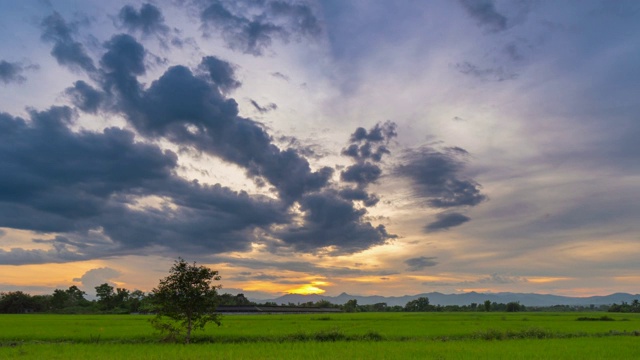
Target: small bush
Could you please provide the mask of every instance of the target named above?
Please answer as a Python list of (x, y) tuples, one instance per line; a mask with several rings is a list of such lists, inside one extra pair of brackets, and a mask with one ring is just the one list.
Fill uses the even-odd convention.
[(488, 329), (484, 331), (478, 332), (474, 334), (473, 338), (477, 339), (488, 340), (498, 340), (521, 339), (538, 339), (553, 338), (557, 337), (555, 334), (547, 330), (538, 328), (531, 328), (518, 331), (511, 331), (509, 330), (505, 332), (493, 329)]
[(372, 341), (380, 341), (384, 340), (384, 337), (382, 335), (375, 331), (370, 331), (361, 336), (361, 340)]
[(313, 335), (313, 340), (323, 342), (329, 342), (329, 341), (333, 342), (342, 340), (346, 340), (346, 336), (338, 329), (330, 329), (332, 330), (320, 331)]
[(488, 329), (486, 330), (477, 332), (473, 337), (478, 339), (489, 340), (500, 340), (504, 339), (504, 335), (501, 331), (493, 329)]
[(577, 318), (577, 321), (614, 321), (616, 320), (612, 318), (605, 315), (598, 318), (594, 317), (581, 317)]

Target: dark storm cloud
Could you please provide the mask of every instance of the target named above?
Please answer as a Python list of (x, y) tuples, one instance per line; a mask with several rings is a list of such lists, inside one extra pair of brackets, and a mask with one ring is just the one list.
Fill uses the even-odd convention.
[(447, 208), (459, 206), (476, 206), (487, 198), (480, 191), (480, 185), (473, 180), (460, 178), (464, 165), (464, 157), (468, 155), (464, 149), (455, 147), (439, 151), (429, 147), (424, 147), (417, 150), (408, 151), (403, 157), (403, 163), (395, 168), (396, 174), (410, 179), (414, 186), (415, 195), (426, 199), (426, 203), (430, 206), (438, 208)]
[(491, 31), (497, 32), (507, 29), (507, 18), (496, 10), (493, 0), (459, 0), (462, 5), (470, 16), (476, 20), (479, 25), (484, 27)]
[(453, 212), (449, 213), (441, 213), (436, 215), (436, 221), (432, 222), (425, 226), (424, 230), (427, 232), (433, 232), (441, 230), (447, 230), (451, 228), (451, 227), (455, 227), (463, 224), (471, 219), (468, 217), (459, 213)]
[(372, 160), (376, 162), (380, 162), (384, 154), (391, 154), (387, 147), (390, 141), (397, 136), (396, 129), (397, 125), (390, 121), (376, 124), (373, 128), (368, 131), (362, 127), (357, 128), (350, 138), (351, 143), (347, 148), (343, 149), (342, 154), (353, 158), (358, 161)]
[(407, 259), (403, 262), (408, 266), (407, 271), (419, 271), (423, 270), (427, 267), (432, 267), (437, 265), (439, 262), (435, 261), (436, 257), (426, 257), (422, 256), (420, 257)]
[(341, 172), (341, 180), (343, 181), (356, 183), (361, 186), (367, 185), (367, 184), (375, 182), (379, 178), (382, 173), (382, 171), (379, 166), (366, 162), (367, 163), (362, 163), (351, 165)]
[(38, 65), (25, 64), (17, 62), (9, 62), (4, 60), (0, 60), (0, 81), (6, 84), (13, 83), (24, 83), (26, 80), (26, 78), (23, 74), (25, 70), (33, 70), (38, 68)]
[(234, 66), (231, 64), (214, 56), (207, 56), (202, 59), (199, 69), (205, 71), (209, 74), (210, 78), (218, 87), (221, 91), (226, 92), (230, 91), (241, 86), (241, 83), (236, 79)]
[(342, 198), (335, 191), (327, 190), (320, 193), (308, 194), (299, 200), (304, 222), (303, 226), (291, 225), (285, 230), (278, 230), (275, 234), (283, 241), (297, 250), (308, 252), (325, 247), (335, 247), (330, 253), (340, 254), (355, 253), (369, 248), (373, 246), (385, 244), (388, 240), (397, 237), (388, 233), (383, 225), (374, 226), (369, 222), (365, 220), (366, 209), (358, 209), (354, 207), (353, 203)]
[(374, 194), (370, 194), (365, 190), (369, 184), (374, 183), (382, 176), (382, 168), (377, 164), (381, 161), (384, 154), (391, 154), (387, 147), (391, 140), (397, 136), (396, 128), (396, 124), (390, 121), (383, 123), (378, 123), (368, 131), (362, 127), (358, 127), (350, 137), (349, 141), (350, 145), (342, 150), (342, 154), (353, 159), (356, 163), (347, 167), (341, 172), (340, 177), (341, 181), (353, 183), (357, 184), (357, 188), (347, 188), (340, 190), (339, 194), (344, 200), (361, 201), (365, 207), (375, 206), (379, 200), (378, 196)]
[(118, 17), (124, 27), (128, 29), (131, 32), (139, 31), (146, 35), (156, 34), (159, 35), (166, 35), (169, 30), (168, 26), (164, 23), (164, 17), (159, 8), (151, 4), (148, 3), (141, 5), (140, 10), (136, 10), (133, 6), (129, 5), (124, 6), (119, 12)]
[[(239, 116), (237, 102), (226, 94), (240, 85), (232, 64), (212, 56), (204, 57), (196, 70), (181, 65), (169, 67), (159, 78), (139, 82), (138, 77), (147, 73), (147, 50), (130, 35), (120, 34), (105, 42), (98, 69), (75, 38), (76, 30), (56, 13), (42, 22), (43, 39), (54, 44), (54, 55), (60, 64), (92, 73), (90, 83), (79, 80), (64, 91), (73, 105), (83, 112), (122, 116), (137, 133), (113, 127), (99, 132), (72, 129), (78, 112), (68, 107), (54, 107), (42, 112), (32, 110), (28, 120), (0, 113), (0, 226), (53, 235), (32, 241), (50, 248), (46, 250), (13, 249), (0, 251), (0, 263), (20, 264), (75, 261), (145, 252), (207, 254), (249, 250), (252, 243), (268, 242), (299, 251), (310, 252), (352, 253), (385, 243), (396, 236), (388, 233), (383, 225), (372, 225), (366, 218), (366, 210), (356, 207), (354, 201), (372, 207), (378, 200), (377, 196), (364, 192), (364, 187), (378, 176), (365, 174), (371, 162), (378, 162), (387, 151), (385, 145), (394, 134), (389, 125), (379, 125), (351, 140), (360, 146), (368, 145), (374, 150), (358, 149), (358, 166), (346, 171), (346, 178), (354, 180), (359, 189), (340, 189), (339, 185), (329, 183), (334, 171), (327, 166), (313, 171), (303, 152), (296, 148), (279, 148), (261, 123)], [(234, 191), (220, 185), (206, 185), (188, 181), (177, 175), (178, 157), (154, 144), (167, 140), (185, 150), (206, 153), (240, 166), (258, 184), (267, 182), (277, 190), (278, 199)], [(264, 10), (279, 18), (300, 18), (299, 27), (312, 27), (302, 7), (277, 4)], [(293, 219), (298, 208), (302, 219)]]
[(83, 45), (79, 42), (74, 40), (76, 30), (74, 26), (69, 24), (56, 12), (41, 21), (41, 27), (43, 31), (41, 38), (45, 41), (50, 42), (54, 44), (51, 54), (57, 61), (61, 65), (66, 66), (73, 70), (77, 70), (81, 69), (91, 73), (96, 70), (93, 60), (89, 57)]
[(89, 259), (87, 256), (69, 250), (65, 248), (56, 248), (48, 250), (33, 249), (29, 250), (18, 248), (13, 248), (8, 251), (0, 249), (0, 264), (7, 265), (41, 264), (54, 263), (60, 263), (77, 261), (81, 261)]
[(262, 114), (266, 113), (270, 111), (275, 110), (277, 109), (277, 105), (273, 103), (271, 103), (265, 106), (261, 106), (254, 100), (250, 100), (251, 103), (258, 112)]
[(346, 188), (339, 191), (339, 195), (344, 199), (354, 201), (362, 201), (364, 205), (368, 207), (370, 206), (374, 206), (378, 203), (380, 199), (374, 194), (370, 194), (366, 191), (360, 188)]
[(124, 34), (120, 34), (112, 37), (104, 46), (108, 51), (102, 57), (100, 63), (109, 75), (120, 76), (126, 79), (131, 76), (136, 75), (141, 75), (145, 73), (146, 69), (144, 61), (145, 59), (145, 48), (132, 37)]
[[(119, 35), (107, 43), (108, 50), (101, 62), (107, 68), (106, 85), (108, 91), (114, 89), (119, 92), (118, 101), (131, 124), (144, 135), (152, 137), (164, 137), (173, 142), (215, 155), (229, 162), (242, 166), (251, 178), (264, 178), (277, 188), (281, 197), (288, 201), (294, 201), (306, 192), (320, 189), (328, 183), (332, 170), (326, 167), (312, 173), (309, 162), (292, 149), (282, 150), (273, 144), (270, 136), (258, 122), (238, 116), (238, 105), (234, 99), (224, 97), (217, 83), (213, 83), (207, 78), (194, 75), (191, 70), (183, 66), (175, 66), (170, 68), (145, 91), (134, 75), (144, 72), (144, 48), (128, 35)], [(214, 62), (205, 60), (208, 68), (217, 64), (227, 69), (227, 64), (219, 60)], [(224, 78), (223, 85), (230, 83), (230, 78)]]
[(101, 91), (97, 90), (90, 85), (83, 81), (80, 80), (75, 82), (73, 87), (66, 89), (65, 93), (70, 97), (73, 104), (84, 112), (92, 113), (96, 113), (104, 99), (104, 95)]
[[(201, 9), (200, 18), (205, 30), (214, 29), (220, 31), (227, 45), (232, 49), (256, 56), (260, 56), (271, 45), (274, 40), (287, 41), (293, 36), (311, 38), (317, 37), (321, 32), (320, 24), (310, 7), (302, 3), (292, 4), (282, 1), (242, 1), (237, 3), (226, 1), (213, 0), (209, 2)], [(254, 16), (249, 17), (245, 14), (254, 12)], [(238, 7), (245, 11), (237, 11)], [(247, 7), (253, 11), (246, 11)]]
[(355, 132), (350, 136), (350, 145), (342, 150), (342, 155), (350, 157), (357, 163), (347, 167), (341, 174), (341, 181), (357, 183), (359, 187), (364, 188), (369, 184), (377, 181), (382, 174), (382, 170), (379, 165), (369, 162), (381, 162), (383, 154), (390, 154), (387, 145), (393, 138), (397, 136), (395, 123), (388, 121), (384, 123), (378, 123), (368, 131), (362, 127), (357, 128)]
[[(83, 131), (76, 133), (67, 128), (74, 121), (70, 108), (52, 108), (44, 112), (31, 112), (31, 122), (0, 113), (0, 227), (62, 234), (51, 240), (33, 240), (51, 246), (51, 250), (34, 250), (14, 249), (0, 252), (0, 263), (16, 264), (72, 261), (130, 253), (152, 246), (184, 252), (200, 253), (203, 249), (210, 253), (247, 249), (254, 239), (253, 229), (289, 221), (285, 208), (277, 201), (232, 191), (219, 185), (209, 186), (187, 181), (176, 176), (177, 158), (173, 153), (159, 150), (158, 146), (135, 142), (133, 132), (110, 127), (100, 133)], [(146, 196), (155, 196), (165, 203), (153, 206), (137, 202)]]
[(156, 147), (133, 143), (133, 133), (114, 128), (107, 129), (102, 133), (72, 133), (67, 127), (72, 120), (72, 111), (68, 108), (53, 108), (45, 112), (32, 112), (30, 122), (4, 114), (0, 116), (0, 135), (2, 139), (0, 146), (0, 183), (1, 215), (2, 226), (45, 232), (62, 232), (82, 229), (78, 221), (99, 214), (103, 209), (106, 199), (115, 193), (143, 186), (146, 181), (167, 178), (177, 161), (174, 154), (161, 151)]

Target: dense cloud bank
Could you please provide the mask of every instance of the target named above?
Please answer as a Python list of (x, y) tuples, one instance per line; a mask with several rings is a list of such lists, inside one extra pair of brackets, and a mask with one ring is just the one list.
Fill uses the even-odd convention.
[[(129, 33), (115, 34), (98, 46), (84, 43), (79, 24), (54, 11), (39, 23), (42, 42), (51, 46), (50, 56), (78, 77), (62, 92), (69, 104), (41, 110), (30, 109), (28, 119), (0, 113), (0, 227), (33, 231), (44, 236), (33, 240), (37, 248), (0, 250), (0, 264), (18, 264), (74, 261), (146, 252), (212, 254), (249, 250), (253, 244), (266, 244), (271, 251), (287, 250), (320, 254), (350, 254), (388, 243), (398, 236), (370, 218), (368, 208), (378, 205), (381, 197), (369, 190), (389, 176), (410, 178), (417, 196), (430, 207), (446, 209), (476, 205), (486, 199), (475, 181), (461, 178), (463, 149), (451, 148), (443, 152), (428, 148), (407, 151), (394, 170), (383, 161), (391, 156), (399, 126), (391, 121), (377, 123), (369, 129), (357, 127), (340, 153), (351, 163), (345, 167), (313, 166), (308, 153), (298, 148), (280, 148), (262, 123), (242, 115), (232, 93), (243, 85), (236, 75), (237, 66), (213, 54), (204, 54), (195, 66), (176, 64), (163, 67), (136, 36), (158, 38), (167, 49), (167, 38), (173, 36), (172, 45), (182, 43), (180, 32), (169, 28), (160, 7), (146, 3), (138, 8), (126, 4), (113, 18), (114, 26)], [(303, 3), (267, 2), (185, 1), (191, 16), (200, 19), (203, 32), (218, 31), (230, 49), (259, 56), (274, 42), (317, 38), (324, 31), (312, 8)], [(265, 189), (267, 195), (232, 190), (220, 184), (208, 185), (178, 175), (180, 155), (161, 146), (163, 142), (176, 146), (183, 152), (208, 155), (241, 168), (246, 177)], [(126, 127), (108, 127), (100, 131), (83, 130), (74, 126), (87, 116), (124, 119)], [(24, 83), (24, 65), (1, 61), (0, 72), (3, 83)], [(470, 220), (456, 212), (442, 215), (427, 230), (445, 230)], [(428, 258), (416, 258), (406, 263), (415, 269), (436, 264)], [(253, 99), (251, 103), (260, 114), (278, 109), (277, 104), (260, 105)], [(151, 68), (158, 76), (152, 79), (147, 77)]]

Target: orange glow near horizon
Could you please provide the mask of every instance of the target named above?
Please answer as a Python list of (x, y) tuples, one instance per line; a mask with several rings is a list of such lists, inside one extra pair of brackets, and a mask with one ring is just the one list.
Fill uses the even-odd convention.
[(541, 284), (562, 281), (572, 280), (574, 278), (566, 277), (538, 277), (536, 278), (527, 278), (527, 281), (532, 283)]
[(17, 286), (36, 286), (49, 287), (66, 288), (72, 285), (81, 285), (81, 283), (75, 280), (91, 269), (102, 267), (102, 263), (98, 261), (83, 261), (81, 262), (75, 262), (56, 264), (47, 264), (21, 265), (17, 266), (13, 265), (0, 265), (0, 274), (2, 274), (3, 282)]
[(296, 288), (288, 290), (287, 292), (291, 294), (309, 295), (316, 294), (322, 294), (327, 292), (323, 289), (316, 286), (320, 286), (327, 285), (328, 283), (321, 281), (315, 281), (310, 284), (306, 284)]

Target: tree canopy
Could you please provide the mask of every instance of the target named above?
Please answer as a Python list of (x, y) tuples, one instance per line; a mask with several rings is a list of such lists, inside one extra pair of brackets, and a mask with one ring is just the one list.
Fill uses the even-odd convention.
[(158, 287), (154, 289), (151, 294), (154, 311), (156, 315), (151, 323), (160, 331), (166, 333), (169, 339), (174, 339), (178, 336), (184, 334), (185, 344), (191, 342), (191, 332), (195, 329), (203, 329), (207, 323), (213, 322), (220, 326), (219, 314), (215, 313), (218, 302), (217, 290), (221, 285), (212, 285), (212, 281), (220, 280), (219, 273), (204, 266), (197, 266), (195, 262), (191, 264), (180, 258), (174, 264), (166, 278), (160, 280)]

